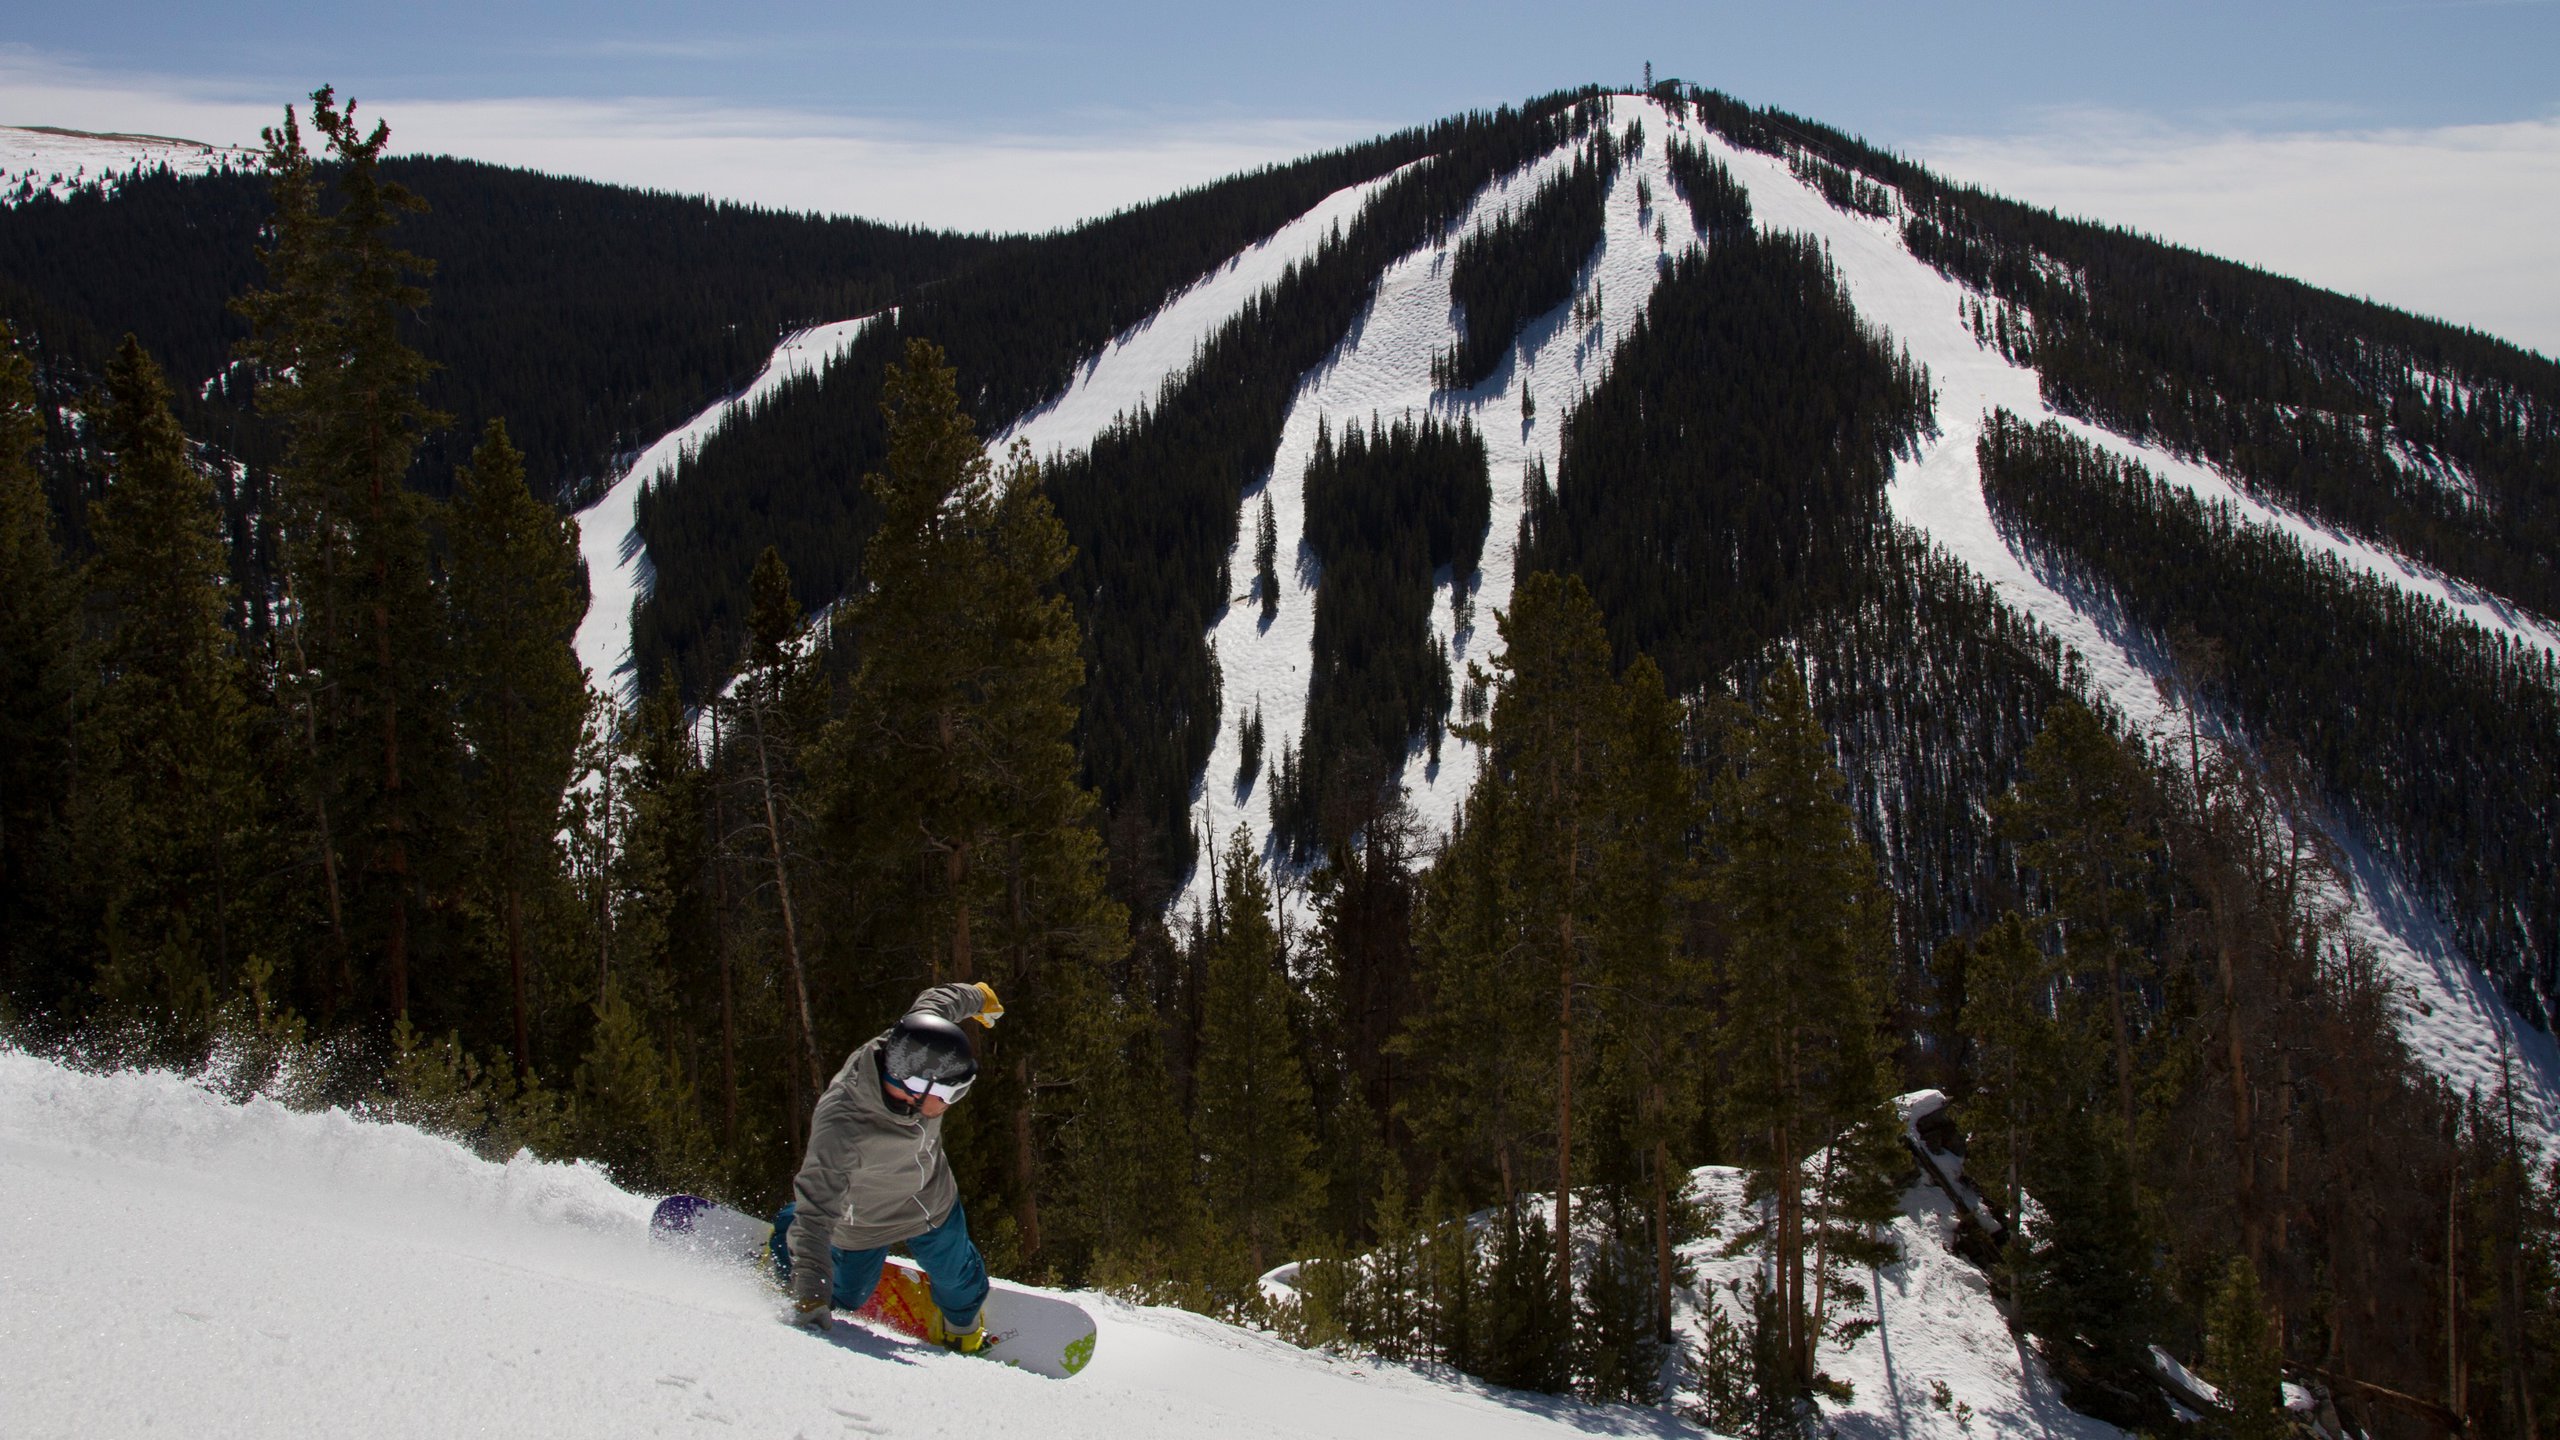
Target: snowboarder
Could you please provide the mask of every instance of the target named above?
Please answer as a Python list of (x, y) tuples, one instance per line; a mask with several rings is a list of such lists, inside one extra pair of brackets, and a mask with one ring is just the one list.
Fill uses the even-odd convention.
[(942, 1320), (932, 1338), (954, 1350), (973, 1354), (986, 1346), (982, 1309), (990, 1288), (982, 1257), (972, 1241), (940, 1132), (942, 1114), (968, 1091), (976, 1073), (975, 1046), (962, 1020), (990, 1028), (1004, 1010), (990, 985), (948, 984), (923, 991), (893, 1028), (853, 1051), (815, 1105), (806, 1157), (794, 1183), (794, 1200), (780, 1209), (770, 1243), (775, 1265), (792, 1297), (784, 1317), (792, 1324), (824, 1330), (834, 1308), (858, 1309), (872, 1296), (891, 1246), (903, 1243), (925, 1271)]

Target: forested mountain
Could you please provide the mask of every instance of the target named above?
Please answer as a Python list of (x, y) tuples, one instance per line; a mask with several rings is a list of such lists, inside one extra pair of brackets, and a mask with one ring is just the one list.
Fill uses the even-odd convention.
[[(312, 155), (278, 143), (264, 175), (153, 180), (0, 213), (1, 299), (21, 336), (0, 396), (0, 589), (6, 1017), (27, 1035), (116, 1035), (163, 1059), (245, 1054), (309, 1101), (373, 1095), (494, 1149), (596, 1156), (629, 1181), (773, 1201), (835, 1059), (929, 980), (988, 980), (1012, 1009), (951, 1144), (996, 1267), (1176, 1303), (1527, 1387), (1654, 1404), (1754, 1437), (1820, 1433), (1890, 1283), (1907, 1182), (1942, 1190), (1949, 1228), (2072, 1406), (2138, 1432), (2534, 1435), (2560, 1402), (2560, 1057), (2549, 1032), (2560, 961), (2560, 365), (2480, 335), (1968, 189), (1802, 118), (1674, 84), (1560, 93), (1245, 175), (1045, 237), (953, 237), (719, 207), (447, 162), (394, 162), (322, 95)], [(554, 508), (753, 369), (785, 328), (863, 316), (826, 367), (774, 387), (630, 496), (651, 582), (630, 618), (637, 710), (577, 693), (573, 543)], [(1703, 1287), (1678, 1257), (1712, 1237), (1760, 1278)], [(1740, 1171), (1729, 1207), (1690, 1191), (1699, 1164)], [(1287, 1300), (1259, 1283), (1279, 1257), (1307, 1258)], [(2329, 1407), (2288, 1421), (2282, 1379)], [(2201, 1366), (2219, 1400), (2152, 1358)]]
[[(716, 203), (442, 157), (386, 158), (381, 173), (427, 203), (402, 224), (402, 244), (436, 266), (433, 301), (406, 319), (408, 338), (435, 367), (426, 400), (453, 420), (422, 450), (419, 483), (440, 493), (488, 419), (508, 419), (537, 492), (575, 506), (591, 497), (630, 453), (752, 375), (784, 330), (881, 309), (906, 290), (961, 269), (999, 248), (995, 240)], [(257, 252), (270, 211), (264, 179), (246, 171), (182, 177), (156, 170), (132, 177), (107, 196), (92, 188), (0, 208), (0, 311), (50, 364), (97, 375), (124, 332), (142, 339), (176, 378), (179, 412), (191, 431), (257, 464), (272, 461), (276, 441), (256, 423), (249, 377), (232, 366), (248, 328), (227, 303), (259, 276)]]

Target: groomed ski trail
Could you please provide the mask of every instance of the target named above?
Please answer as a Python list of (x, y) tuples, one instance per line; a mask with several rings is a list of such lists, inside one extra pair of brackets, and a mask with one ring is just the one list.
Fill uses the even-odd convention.
[(602, 496), (577, 514), (581, 556), (589, 576), (592, 597), (575, 639), (575, 652), (592, 685), (621, 701), (631, 700), (638, 691), (631, 658), (632, 611), (651, 579), (644, 547), (636, 528), (636, 507), (641, 490), (672, 475), (678, 465), (727, 420), (765, 401), (788, 381), (818, 372), (848, 349), (874, 315), (804, 329), (784, 337), (754, 380), (744, 390), (715, 402), (646, 448)]

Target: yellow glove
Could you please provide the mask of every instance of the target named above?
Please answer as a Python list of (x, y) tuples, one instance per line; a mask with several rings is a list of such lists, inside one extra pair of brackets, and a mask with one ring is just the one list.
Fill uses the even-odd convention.
[(985, 982), (976, 982), (973, 987), (984, 997), (980, 1012), (964, 1018), (977, 1022), (983, 1027), (991, 1027), (1004, 1012), (1004, 1008), (993, 988)]

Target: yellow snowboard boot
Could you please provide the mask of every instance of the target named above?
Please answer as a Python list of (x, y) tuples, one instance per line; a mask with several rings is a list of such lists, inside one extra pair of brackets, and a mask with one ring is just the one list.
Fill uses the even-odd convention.
[(989, 1342), (984, 1323), (983, 1309), (978, 1318), (965, 1330), (950, 1330), (937, 1314), (933, 1328), (933, 1340), (945, 1348), (961, 1354), (976, 1354), (982, 1352)]

